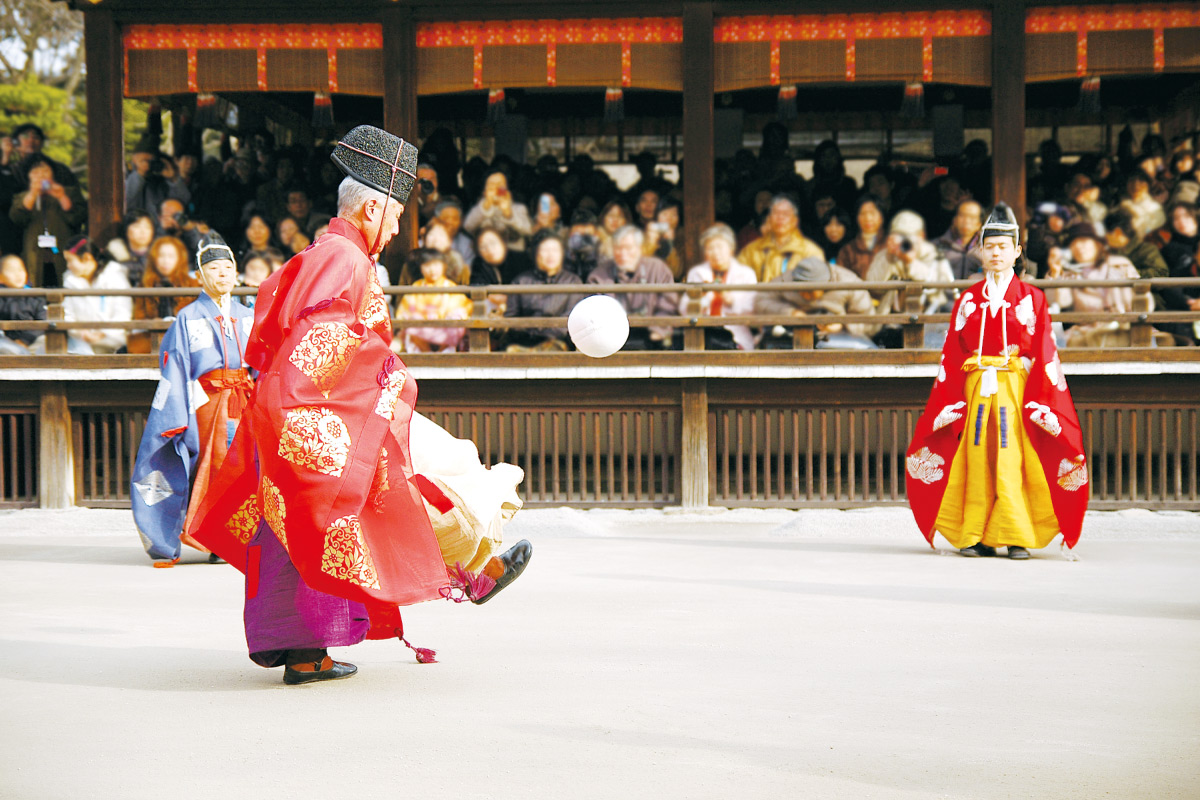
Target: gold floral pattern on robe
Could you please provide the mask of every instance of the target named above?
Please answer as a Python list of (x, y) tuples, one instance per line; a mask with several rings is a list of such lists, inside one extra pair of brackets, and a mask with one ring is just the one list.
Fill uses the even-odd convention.
[(375, 408), (373, 412), (389, 421), (393, 420), (395, 406), (407, 377), (406, 369), (401, 368), (387, 374), (387, 381), (378, 398)]
[(319, 407), (303, 407), (287, 413), (279, 442), (278, 455), (292, 463), (325, 474), (340, 477), (347, 462), (351, 441), (347, 426), (339, 416), (327, 408)]
[(226, 524), (226, 529), (243, 544), (248, 544), (257, 529), (259, 518), (259, 509), (256, 495), (250, 495), (241, 505)]
[(349, 515), (335, 520), (329, 527), (326, 532), (321, 568), (323, 572), (337, 579), (349, 581), (366, 588), (381, 588), (371, 555), (364, 542), (361, 525), (357, 515)]
[(351, 362), (360, 340), (346, 324), (339, 322), (321, 322), (313, 325), (290, 355), (289, 361), (312, 380), (317, 389), (327, 398), (332, 387), (339, 381)]
[(377, 277), (372, 273), (359, 313), (359, 317), (365, 326), (374, 330), (387, 339), (391, 339), (391, 319), (387, 304)]
[(287, 543), (285, 524), (286, 507), (281, 490), (266, 476), (262, 476), (259, 492), (263, 517), (286, 551)]

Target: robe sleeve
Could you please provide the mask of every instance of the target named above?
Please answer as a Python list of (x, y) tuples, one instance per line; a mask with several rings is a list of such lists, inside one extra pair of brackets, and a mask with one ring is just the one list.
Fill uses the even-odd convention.
[(1078, 540), (1088, 499), (1088, 469), (1082, 444), (1082, 432), (1055, 344), (1045, 297), (1040, 290), (1030, 287), (1036, 319), (1031, 350), (1032, 362), (1024, 390), (1022, 415), (1024, 426), (1037, 454), (1048, 484), (1057, 520), (1067, 546), (1072, 548)]
[(139, 447), (131, 480), (131, 502), (135, 523), (148, 553), (155, 558), (176, 558), (180, 552), (179, 538), (187, 511), (190, 480), (199, 448), (195, 409), (203, 399), (195, 394), (202, 389), (194, 380), (184, 321), (177, 319), (164, 336), (160, 353), (161, 375)]
[(919, 528), (931, 545), (937, 516), (946, 487), (946, 480), (963, 431), (966, 425), (965, 402), (965, 377), (962, 368), (968, 354), (962, 342), (961, 329), (958, 325), (960, 305), (973, 299), (974, 291), (968, 289), (956, 301), (952, 312), (950, 329), (940, 357), (937, 376), (925, 409), (917, 423), (915, 432), (906, 455), (906, 489), (909, 502)]

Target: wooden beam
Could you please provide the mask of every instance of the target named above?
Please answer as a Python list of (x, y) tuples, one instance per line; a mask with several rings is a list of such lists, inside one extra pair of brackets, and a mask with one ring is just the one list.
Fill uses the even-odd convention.
[(84, 31), (87, 73), (86, 88), (87, 110), (89, 207), (88, 212), (88, 233), (94, 241), (105, 242), (115, 236), (124, 210), (123, 73), (123, 51), (120, 30), (108, 8), (91, 8), (84, 15)]
[(992, 65), (993, 201), (1004, 201), (1011, 206), (1019, 223), (1024, 224), (1026, 216), (1025, 129), (1026, 122), (1025, 79), (1026, 42), (1025, 37), (1025, 0), (1005, 0), (993, 4), (991, 24)]
[(682, 383), (682, 400), (681, 421), (682, 439), (680, 455), (681, 493), (681, 505), (688, 510), (700, 510), (708, 507), (709, 493), (709, 454), (708, 397), (707, 380), (703, 378), (683, 378)]
[(39, 489), (39, 506), (44, 509), (63, 509), (73, 507), (75, 503), (75, 475), (72, 446), (73, 442), (71, 413), (68, 403), (66, 384), (61, 381), (49, 381), (40, 384), (38, 485)]
[(700, 232), (714, 223), (715, 217), (714, 134), (714, 66), (713, 4), (709, 2), (688, 2), (683, 8), (683, 126), (684, 144), (682, 181), (685, 191), (683, 240), (684, 270), (703, 260), (698, 240)]
[[(394, 6), (381, 10), (384, 91), (383, 102), (384, 128), (417, 146), (418, 138), (417, 87), (418, 83), (417, 26), (409, 7)], [(398, 280), (404, 258), (417, 244), (418, 219), (414, 202), (400, 219), (400, 231), (385, 252), (385, 263), (393, 280)]]

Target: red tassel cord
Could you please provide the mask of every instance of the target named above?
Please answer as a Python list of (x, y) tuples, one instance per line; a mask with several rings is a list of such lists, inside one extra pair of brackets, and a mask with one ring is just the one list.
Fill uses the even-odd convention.
[(395, 629), (396, 636), (403, 644), (414, 652), (417, 662), (422, 664), (437, 663), (436, 655), (436, 651), (428, 648), (416, 647), (405, 638), (403, 628), (400, 627)]
[(456, 603), (462, 603), (485, 596), (495, 587), (496, 581), (484, 573), (475, 574), (468, 571), (457, 561), (453, 567), (447, 569), (450, 580), (450, 585), (440, 590), (441, 596)]

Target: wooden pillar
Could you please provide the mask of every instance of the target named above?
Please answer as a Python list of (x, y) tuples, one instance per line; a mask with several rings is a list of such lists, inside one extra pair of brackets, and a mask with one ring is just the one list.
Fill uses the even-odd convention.
[(1025, 91), (1025, 62), (1026, 54), (1025, 23), (1026, 9), (1024, 0), (1006, 0), (993, 3), (991, 15), (993, 170), (994, 201), (1008, 203), (1022, 225), (1026, 219), (1025, 124), (1026, 114)]
[[(383, 69), (383, 107), (384, 129), (418, 146), (417, 91), (418, 70), (417, 47), (417, 26), (409, 7), (393, 6), (381, 10)], [(393, 280), (397, 279), (405, 257), (416, 245), (419, 224), (414, 194), (400, 221), (400, 231), (385, 251), (385, 263)]]
[(683, 241), (684, 271), (703, 260), (698, 240), (700, 233), (715, 221), (714, 128), (714, 43), (713, 2), (686, 2), (683, 9), (683, 93), (683, 183), (685, 192)]
[(708, 507), (709, 491), (709, 468), (708, 405), (707, 383), (705, 378), (683, 378), (682, 389), (681, 503), (683, 508), (689, 510), (701, 510)]
[(39, 449), (38, 479), (40, 507), (44, 509), (63, 509), (73, 507), (75, 503), (75, 480), (72, 445), (72, 422), (64, 381), (47, 381), (40, 383)]
[(88, 233), (94, 241), (104, 242), (115, 236), (124, 210), (124, 171), (123, 92), (124, 75), (123, 48), (119, 26), (114, 21), (112, 11), (107, 8), (93, 8), (84, 12), (87, 77), (86, 84), (88, 151)]

